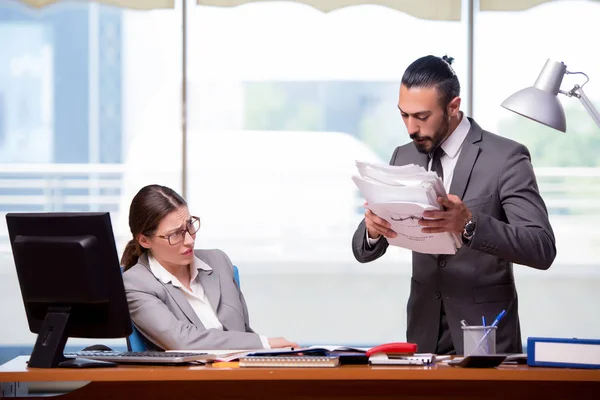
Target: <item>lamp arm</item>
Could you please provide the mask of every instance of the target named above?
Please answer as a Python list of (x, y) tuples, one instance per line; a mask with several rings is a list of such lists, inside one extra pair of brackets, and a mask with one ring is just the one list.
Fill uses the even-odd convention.
[(597, 125), (600, 127), (600, 114), (593, 104), (584, 92), (582, 87), (575, 85), (573, 89), (568, 92), (561, 91), (559, 92), (571, 97), (577, 97), (581, 102), (588, 113)]

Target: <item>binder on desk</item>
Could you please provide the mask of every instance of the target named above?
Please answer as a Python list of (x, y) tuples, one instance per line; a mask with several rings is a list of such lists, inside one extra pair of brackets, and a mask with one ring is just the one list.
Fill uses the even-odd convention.
[(529, 337), (527, 341), (527, 362), (528, 366), (547, 367), (572, 368), (600, 369), (600, 340), (588, 339), (580, 339)]

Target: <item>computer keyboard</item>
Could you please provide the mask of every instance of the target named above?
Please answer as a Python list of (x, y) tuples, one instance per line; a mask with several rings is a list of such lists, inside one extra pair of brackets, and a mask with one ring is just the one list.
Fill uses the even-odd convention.
[(170, 352), (152, 351), (134, 352), (126, 351), (122, 352), (118, 351), (89, 351), (68, 352), (63, 355), (67, 358), (83, 358), (120, 363), (153, 364), (178, 364), (199, 361), (206, 361), (211, 360), (215, 357), (206, 353), (180, 352)]

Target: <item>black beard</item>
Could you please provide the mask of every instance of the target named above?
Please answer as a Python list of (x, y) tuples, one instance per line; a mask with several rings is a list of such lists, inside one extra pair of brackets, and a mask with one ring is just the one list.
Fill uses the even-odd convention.
[[(414, 134), (410, 135), (410, 139), (411, 138), (418, 152), (425, 154), (432, 154), (440, 146), (442, 142), (446, 139), (449, 132), (449, 123), (448, 118), (446, 113), (445, 113), (443, 121), (432, 138), (427, 138), (423, 144), (419, 144), (414, 140), (419, 138), (419, 134)], [(429, 151), (425, 146), (429, 141), (431, 144)]]

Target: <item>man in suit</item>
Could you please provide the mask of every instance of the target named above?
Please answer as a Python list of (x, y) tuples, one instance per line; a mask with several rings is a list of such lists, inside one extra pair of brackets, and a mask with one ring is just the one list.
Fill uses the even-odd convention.
[[(439, 354), (463, 354), (463, 338), (460, 321), (480, 325), (482, 316), (491, 322), (502, 310), (507, 310), (497, 329), (497, 352), (520, 353), (522, 349), (518, 310), (518, 301), (513, 272), (513, 262), (543, 270), (550, 268), (556, 254), (555, 241), (545, 205), (540, 195), (527, 148), (516, 142), (485, 131), (472, 119), (460, 112), (460, 84), (451, 66), (452, 58), (430, 56), (413, 61), (402, 77), (398, 106), (412, 142), (396, 148), (389, 163), (393, 165), (416, 164), (437, 172), (443, 181), (449, 198), (438, 198), (441, 211), (427, 211), (420, 223), (425, 233), (454, 232), (461, 236), (464, 245), (453, 255), (433, 255), (413, 252), (413, 269), (407, 309), (407, 341), (416, 343), (420, 352), (431, 352)], [(375, 260), (385, 254), (388, 244), (386, 239), (397, 236), (386, 221), (367, 210), (353, 237), (352, 247), (355, 258), (363, 263)]]

